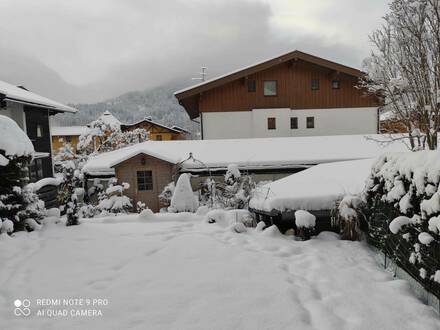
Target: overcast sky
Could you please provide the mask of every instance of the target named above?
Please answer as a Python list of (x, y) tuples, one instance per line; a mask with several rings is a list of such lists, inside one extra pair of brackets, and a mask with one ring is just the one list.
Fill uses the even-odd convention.
[(378, 26), (387, 9), (386, 0), (163, 0), (0, 0), (0, 79), (28, 86), (32, 89), (63, 101), (96, 101), (133, 90), (141, 90), (177, 80), (192, 83), (191, 79), (203, 64), (208, 67), (208, 76), (212, 77), (258, 61), (296, 49), (312, 53), (350, 66), (359, 67), (363, 58), (369, 54), (368, 34)]

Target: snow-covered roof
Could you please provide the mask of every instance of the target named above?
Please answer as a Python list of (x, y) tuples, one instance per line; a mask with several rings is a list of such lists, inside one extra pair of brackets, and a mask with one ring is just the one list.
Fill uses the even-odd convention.
[[(2, 150), (6, 156), (23, 156), (32, 155), (34, 152), (34, 148), (30, 140), (23, 130), (19, 127), (15, 121), (10, 118), (0, 114), (0, 131), (2, 135), (2, 138), (0, 138), (0, 150)], [(0, 155), (0, 166), (6, 166), (10, 161), (2, 155)]]
[(114, 174), (112, 167), (139, 154), (145, 154), (175, 164), (187, 159), (191, 153), (198, 162), (188, 160), (181, 165), (183, 170), (198, 171), (221, 169), (226, 169), (229, 164), (236, 164), (241, 169), (271, 169), (303, 167), (324, 163), (377, 157), (385, 152), (407, 151), (406, 146), (401, 141), (396, 141), (384, 146), (371, 139), (375, 138), (380, 139), (381, 135), (350, 135), (342, 136), (335, 136), (269, 138), (218, 140), (190, 140), (168, 141), (147, 141), (142, 143), (99, 155), (90, 159), (83, 169), (88, 173)]
[(70, 107), (37, 94), (16, 86), (0, 80), (0, 94), (3, 94), (8, 101), (31, 105), (39, 107), (47, 108), (62, 112), (67, 112), (76, 113), (77, 109)]
[(54, 136), (79, 136), (87, 132), (89, 128), (86, 126), (66, 126), (62, 127), (51, 127), (51, 135)]
[(175, 130), (182, 131), (180, 132), (189, 133), (187, 134), (191, 133), (187, 130), (179, 126), (175, 125), (174, 124), (171, 128)]
[(164, 128), (168, 130), (174, 131), (176, 133), (181, 133), (181, 131), (185, 131), (186, 132), (185, 130), (176, 126), (170, 127), (167, 126), (163, 124), (157, 122), (153, 120), (151, 116), (148, 116), (143, 119), (133, 123), (129, 124), (125, 123), (120, 125), (129, 127), (137, 125), (144, 122), (147, 122), (153, 125), (158, 126)]
[(323, 210), (329, 210), (335, 207), (336, 202), (340, 201), (345, 195), (358, 195), (364, 190), (366, 182), (372, 169), (375, 159), (365, 159), (361, 160), (321, 164), (279, 180), (275, 181), (260, 188), (250, 202), (251, 208), (270, 212), (274, 210), (280, 211), (291, 210), (306, 210), (310, 211)]
[(107, 110), (103, 113), (102, 113), (98, 120), (103, 120), (101, 121), (108, 125), (115, 128), (120, 128), (121, 124), (121, 122), (109, 111)]

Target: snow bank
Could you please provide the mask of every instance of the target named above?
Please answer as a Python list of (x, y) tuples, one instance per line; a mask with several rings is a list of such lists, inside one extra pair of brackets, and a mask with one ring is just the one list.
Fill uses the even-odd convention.
[[(6, 156), (18, 156), (16, 157), (25, 156), (31, 156), (34, 152), (34, 148), (30, 140), (24, 131), (19, 127), (15, 121), (10, 118), (0, 114), (0, 130), (1, 134), (0, 143), (0, 150), (3, 150)], [(2, 156), (0, 159), (0, 166), (6, 166), (9, 161)]]
[(336, 203), (342, 199), (345, 195), (359, 195), (363, 190), (374, 160), (372, 159), (361, 160), (321, 164), (279, 180), (259, 188), (250, 202), (250, 207), (254, 209), (269, 211), (276, 210), (283, 211), (288, 209), (293, 210), (329, 210), (335, 207)]

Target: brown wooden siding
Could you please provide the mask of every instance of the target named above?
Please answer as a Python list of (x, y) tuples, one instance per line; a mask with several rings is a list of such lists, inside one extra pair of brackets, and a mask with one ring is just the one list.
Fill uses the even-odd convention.
[[(262, 108), (320, 109), (327, 108), (372, 107), (378, 105), (376, 98), (364, 95), (363, 91), (354, 88), (358, 81), (357, 77), (335, 72), (326, 68), (302, 61), (295, 61), (281, 64), (248, 77), (247, 79), (256, 79), (257, 92), (248, 92), (246, 78), (240, 79), (205, 92), (200, 97), (199, 108), (201, 112), (246, 111)], [(263, 96), (263, 85), (265, 80), (277, 80), (277, 96)], [(320, 90), (311, 90), (311, 79), (320, 79)], [(340, 79), (340, 89), (332, 89), (332, 79)]]
[[(147, 206), (155, 212), (158, 212), (162, 206), (159, 202), (158, 196), (163, 190), (166, 185), (172, 181), (173, 164), (164, 161), (147, 155), (138, 155), (120, 164), (115, 167), (116, 176), (119, 183), (126, 182), (130, 184), (130, 188), (126, 191), (126, 195), (133, 200), (134, 207), (138, 201), (144, 202)], [(153, 191), (138, 191), (137, 182), (137, 171), (152, 171), (153, 181)], [(145, 166), (141, 162), (143, 157), (145, 160)]]

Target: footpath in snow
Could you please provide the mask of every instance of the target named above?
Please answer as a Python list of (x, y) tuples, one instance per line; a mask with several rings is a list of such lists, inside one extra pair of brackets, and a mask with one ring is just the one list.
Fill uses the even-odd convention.
[[(276, 228), (270, 228), (262, 232), (252, 228), (240, 234), (222, 224), (207, 224), (201, 217), (187, 214), (167, 216), (160, 215), (149, 221), (140, 219), (136, 215), (86, 221), (79, 226), (50, 225), (35, 233), (18, 233), (13, 240), (3, 236), (0, 242), (2, 265), (0, 273), (0, 329), (222, 329), (333, 329), (337, 330), (406, 329), (440, 330), (440, 320), (433, 310), (419, 302), (412, 294), (407, 283), (396, 279), (377, 265), (370, 250), (362, 243), (337, 240), (336, 234), (324, 233), (309, 241), (302, 242), (280, 235)], [(63, 299), (67, 298), (100, 299), (108, 301), (107, 305), (95, 307), (103, 314), (98, 316), (71, 316), (69, 311), (87, 307), (36, 306), (37, 299)], [(15, 316), (13, 302), (17, 299), (30, 299), (30, 316)], [(68, 308), (68, 316), (38, 316), (37, 312), (46, 311)]]

